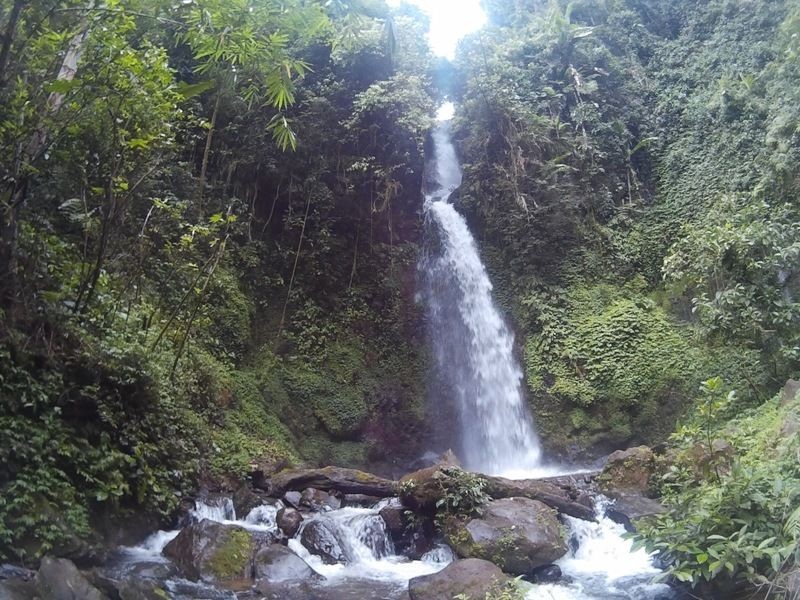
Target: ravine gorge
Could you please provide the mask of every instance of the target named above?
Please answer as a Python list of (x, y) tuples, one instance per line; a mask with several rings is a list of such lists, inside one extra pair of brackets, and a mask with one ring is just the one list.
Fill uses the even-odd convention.
[(786, 0), (3, 0), (0, 14), (0, 600), (797, 600), (800, 591), (800, 5)]

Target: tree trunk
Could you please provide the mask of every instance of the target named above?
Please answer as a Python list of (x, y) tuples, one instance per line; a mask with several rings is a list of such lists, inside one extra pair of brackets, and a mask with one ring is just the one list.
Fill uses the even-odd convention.
[[(19, 215), (27, 197), (30, 175), (23, 171), (23, 167), (35, 161), (46, 148), (48, 139), (45, 117), (52, 116), (58, 112), (64, 102), (65, 94), (53, 92), (48, 98), (43, 117), (39, 125), (17, 157), (13, 181), (6, 206), (0, 233), (0, 287), (0, 307), (6, 311), (8, 318), (13, 324), (19, 299), (18, 264), (18, 233)], [(56, 81), (70, 81), (74, 79), (89, 31), (88, 21), (84, 20), (81, 25), (80, 32), (71, 39), (57, 76)], [(10, 43), (7, 36), (4, 41), (4, 49), (6, 42)]]
[(212, 144), (213, 137), (221, 101), (221, 94), (219, 91), (216, 97), (211, 119), (210, 126), (207, 135), (201, 166), (201, 171), (199, 181), (200, 195), (202, 198), (207, 174), (207, 170)]
[(6, 73), (9, 62), (11, 48), (22, 8), (26, 5), (26, 0), (15, 0), (14, 4), (9, 15), (9, 19), (3, 37), (2, 46), (0, 46), (0, 90), (5, 86), (6, 78)]

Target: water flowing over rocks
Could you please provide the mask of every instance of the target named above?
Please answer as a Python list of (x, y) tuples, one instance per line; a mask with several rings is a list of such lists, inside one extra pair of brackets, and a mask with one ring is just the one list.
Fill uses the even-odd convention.
[(353, 554), (344, 542), (336, 524), (332, 521), (319, 519), (308, 522), (303, 528), (300, 537), (302, 545), (311, 553), (319, 557), (327, 564), (347, 563), (353, 560)]
[(409, 583), (409, 593), (411, 600), (451, 600), (455, 597), (464, 594), (471, 598), (483, 598), (492, 591), (506, 583), (510, 578), (497, 566), (489, 561), (473, 558), (456, 561), (437, 573), (412, 579)]
[(285, 546), (278, 544), (272, 544), (259, 550), (253, 558), (254, 578), (258, 581), (265, 580), (271, 583), (282, 583), (288, 581), (301, 581), (315, 582), (320, 581), (324, 578), (317, 574), (306, 562)]
[(460, 557), (467, 558), (480, 558), (489, 560), (507, 572), (516, 575), (532, 575), (536, 569), (561, 558), (567, 551), (566, 539), (555, 510), (538, 501), (525, 498), (508, 498), (489, 502), (486, 506), (481, 517), (468, 520), (451, 520), (446, 527), (446, 539)]

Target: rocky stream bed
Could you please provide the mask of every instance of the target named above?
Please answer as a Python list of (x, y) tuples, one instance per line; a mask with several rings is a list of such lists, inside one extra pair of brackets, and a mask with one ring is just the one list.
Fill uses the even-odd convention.
[[(443, 498), (454, 492), (455, 479), (466, 472), (443, 463), (392, 481), (359, 471), (334, 467), (285, 471), (259, 479), (236, 493), (203, 492), (173, 530), (155, 532), (137, 545), (117, 548), (103, 564), (80, 570), (70, 560), (45, 557), (36, 571), (5, 565), (0, 572), (0, 600), (118, 600), (282, 599), (451, 600), (455, 597), (481, 599), (500, 592), (515, 577), (526, 598), (581, 599), (619, 598), (661, 600), (681, 597), (674, 588), (653, 581), (660, 571), (644, 551), (633, 552), (623, 535), (636, 519), (660, 510), (658, 503), (645, 495), (649, 449), (639, 448), (613, 454), (602, 474), (591, 472), (542, 479), (514, 480), (476, 475), (490, 499), (475, 515), (442, 514)], [(600, 489), (616, 499), (610, 501)]]

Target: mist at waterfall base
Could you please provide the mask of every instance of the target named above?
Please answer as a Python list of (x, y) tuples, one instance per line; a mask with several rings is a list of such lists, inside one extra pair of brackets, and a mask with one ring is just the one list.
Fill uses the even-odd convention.
[(462, 174), (450, 136), (451, 106), (444, 105), (439, 113), (440, 119), (433, 134), (434, 158), (429, 163), (428, 187), (424, 201), (425, 235), (425, 253), (421, 264), (424, 298), (435, 359), (434, 374), (438, 389), (445, 391), (459, 424), (456, 453), (466, 469), (513, 478), (538, 477), (563, 473), (564, 469), (543, 464), (540, 446), (522, 390), (522, 370), (514, 355), (514, 337), (494, 303), (491, 295), (492, 285), (465, 220), (448, 200), (461, 183)]
[[(302, 529), (288, 542), (288, 547), (306, 561), (312, 569), (324, 577), (317, 598), (357, 598), (361, 600), (399, 600), (406, 597), (410, 578), (438, 572), (456, 558), (447, 546), (439, 545), (416, 561), (397, 555), (379, 510), (398, 499), (385, 499), (369, 507), (348, 507), (309, 515), (302, 527), (315, 520), (323, 520), (350, 560), (345, 564), (327, 565), (318, 557), (309, 553), (300, 541)], [(646, 551), (630, 552), (630, 543), (622, 537), (623, 527), (602, 515), (606, 505), (599, 503), (597, 520), (591, 522), (566, 517), (565, 525), (569, 535), (571, 551), (557, 562), (565, 577), (560, 583), (536, 585), (521, 582), (526, 600), (606, 600), (615, 599), (638, 600), (666, 600), (674, 597), (668, 586), (650, 582), (658, 573)], [(237, 519), (230, 498), (217, 498), (208, 503), (198, 500), (190, 518), (197, 520), (207, 519), (252, 530), (277, 533), (276, 514), (283, 505), (281, 501), (256, 507), (242, 519)], [(161, 554), (165, 545), (179, 533), (175, 531), (158, 531), (137, 546), (122, 548), (117, 559), (117, 570), (130, 573), (134, 569), (169, 563)], [(199, 598), (236, 599), (235, 593), (174, 577), (166, 583), (172, 600), (187, 600)]]

